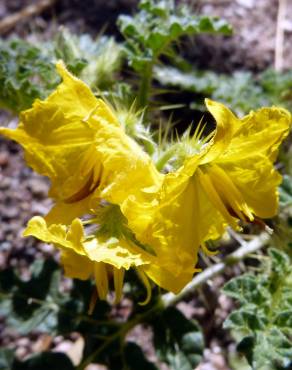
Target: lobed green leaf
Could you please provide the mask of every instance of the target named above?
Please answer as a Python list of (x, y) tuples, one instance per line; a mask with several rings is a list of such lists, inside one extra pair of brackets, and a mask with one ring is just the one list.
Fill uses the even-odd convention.
[[(292, 76), (291, 72), (287, 72), (281, 73), (269, 70), (256, 77), (249, 72), (243, 71), (234, 72), (232, 76), (221, 74), (217, 74), (211, 71), (202, 71), (194, 70), (187, 65), (186, 71), (169, 66), (167, 67), (156, 67), (154, 71), (154, 75), (157, 81), (163, 85), (177, 87), (184, 91), (189, 91), (197, 94), (197, 101), (190, 106), (196, 109), (204, 110), (203, 98), (208, 97), (222, 102), (232, 107), (238, 114), (243, 115), (247, 113), (251, 110), (270, 105), (276, 104), (287, 108), (292, 109), (290, 92), (292, 83)], [(273, 76), (272, 83), (270, 77)], [(285, 201), (288, 201), (285, 196)]]
[(259, 370), (288, 369), (292, 367), (292, 323), (291, 319), (292, 309), (292, 281), (291, 262), (288, 256), (283, 252), (273, 248), (268, 249), (269, 258), (262, 264), (261, 272), (256, 275), (247, 274), (233, 279), (226, 284), (223, 290), (225, 294), (233, 298), (238, 302), (240, 307), (232, 312), (228, 317), (224, 324), (225, 328), (231, 329), (238, 341), (238, 351), (244, 354), (252, 368)]
[(227, 35), (231, 33), (231, 28), (229, 24), (223, 20), (216, 18), (194, 15), (187, 6), (176, 6), (174, 0), (147, 0), (139, 2), (139, 11), (133, 16), (127, 16), (123, 15), (119, 17), (118, 24), (121, 32), (126, 39), (125, 50), (129, 64), (138, 72), (142, 73), (143, 69), (148, 64), (154, 63), (160, 56), (165, 53), (171, 43), (175, 42), (183, 36), (189, 36), (204, 33), (223, 34)]

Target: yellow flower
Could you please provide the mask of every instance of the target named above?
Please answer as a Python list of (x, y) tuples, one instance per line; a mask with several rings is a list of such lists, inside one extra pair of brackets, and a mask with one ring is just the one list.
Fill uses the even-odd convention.
[[(208, 252), (204, 245), (207, 240), (219, 238), (227, 224), (237, 228), (237, 220), (252, 221), (255, 217), (271, 217), (276, 213), (278, 200), (277, 189), (281, 177), (273, 166), (278, 146), (287, 134), (291, 118), (289, 112), (279, 108), (264, 108), (239, 120), (222, 104), (207, 100), (207, 107), (217, 122), (217, 128), (210, 141), (191, 140), (188, 145), (202, 143), (200, 151), (194, 155), (191, 149), (182, 165), (177, 171), (163, 175), (156, 168), (151, 159), (135, 141), (127, 136), (112, 110), (102, 100), (95, 97), (87, 85), (69, 73), (60, 61), (57, 68), (63, 80), (56, 90), (44, 101), (35, 101), (32, 108), (21, 113), (19, 127), (14, 130), (0, 127), (0, 133), (20, 143), (24, 148), (27, 163), (37, 172), (49, 178), (51, 183), (50, 195), (56, 203), (45, 219), (36, 216), (29, 223), (24, 235), (32, 235), (48, 243), (54, 243), (61, 251), (61, 260), (67, 276), (84, 279), (94, 276), (99, 297), (104, 300), (108, 294), (110, 276), (113, 276), (116, 300), (120, 300), (125, 270), (134, 267), (147, 288), (147, 303), (151, 290), (147, 275), (161, 287), (177, 294), (192, 278), (200, 246)], [(88, 224), (98, 229), (89, 232), (82, 226)]]
[[(64, 267), (66, 276), (83, 280), (87, 279), (92, 276), (95, 278), (97, 291), (100, 299), (106, 299), (109, 288), (109, 279), (111, 275), (113, 276), (115, 292), (116, 292), (116, 303), (121, 299), (124, 271), (131, 267), (135, 267), (140, 275), (144, 278), (143, 265), (150, 264), (153, 258), (151, 255), (139, 248), (133, 243), (123, 238), (110, 238), (94, 235), (86, 237), (82, 223), (78, 218), (74, 219), (70, 226), (55, 224), (48, 226), (45, 220), (41, 217), (36, 216), (31, 219), (23, 235), (26, 236), (33, 236), (47, 243), (52, 243), (61, 250), (61, 262)], [(147, 299), (151, 296), (148, 295)]]
[(56, 90), (44, 101), (36, 100), (32, 108), (21, 113), (19, 127), (15, 130), (0, 127), (0, 133), (18, 142), (24, 148), (26, 161), (36, 172), (49, 178), (51, 183), (49, 195), (57, 203), (46, 218), (49, 223), (60, 223), (68, 224), (75, 218), (85, 214), (92, 208), (96, 207), (98, 199), (102, 198), (112, 203), (119, 204), (130, 194), (144, 198), (143, 189), (160, 183), (161, 177), (150, 158), (134, 140), (127, 136), (110, 108), (101, 99), (97, 99), (86, 84), (69, 73), (62, 62), (57, 62), (57, 69), (63, 80)]
[(127, 135), (110, 108), (104, 101), (96, 98), (87, 85), (69, 73), (62, 62), (57, 62), (57, 69), (63, 80), (54, 92), (44, 101), (36, 100), (32, 108), (21, 113), (18, 129), (0, 128), (0, 133), (20, 143), (24, 147), (26, 161), (36, 172), (49, 178), (51, 183), (49, 195), (54, 199), (55, 204), (45, 219), (38, 217), (32, 219), (24, 233), (25, 236), (32, 235), (47, 243), (52, 243), (61, 249), (61, 261), (64, 266), (66, 275), (74, 278), (87, 279), (91, 274), (95, 276), (99, 297), (103, 299), (107, 296), (109, 275), (113, 275), (117, 299), (120, 297), (124, 271), (134, 266), (146, 286), (149, 293), (150, 287), (142, 266), (153, 260), (153, 256), (124, 237), (112, 238), (110, 234), (85, 236), (80, 218), (95, 212), (103, 201), (118, 205), (131, 195), (140, 200), (146, 201), (152, 188), (159, 187), (163, 176), (158, 172), (150, 158), (136, 142)]
[[(101, 99), (96, 99), (88, 86), (68, 72), (62, 62), (58, 62), (57, 68), (63, 80), (56, 90), (44, 101), (35, 101), (32, 108), (21, 113), (19, 127), (15, 130), (0, 127), (0, 133), (20, 143), (24, 148), (26, 161), (35, 171), (49, 178), (51, 182), (50, 195), (56, 204), (45, 218), (33, 218), (24, 233), (25, 236), (32, 235), (47, 243), (52, 243), (61, 249), (61, 261), (64, 266), (66, 275), (75, 278), (86, 279), (92, 275), (96, 276), (98, 295), (104, 300), (108, 289), (108, 276), (113, 275), (117, 294), (119, 298), (125, 268), (134, 267), (150, 292), (150, 286), (145, 274), (145, 267), (155, 275), (160, 275), (160, 286), (175, 292), (181, 289), (180, 276), (186, 276), (183, 266), (177, 266), (173, 269), (173, 259), (169, 257), (169, 265), (160, 265), (159, 256), (151, 245), (144, 246), (133, 237), (130, 241), (124, 234), (112, 239), (110, 232), (98, 235), (94, 234), (85, 236), (82, 227), (81, 217), (98, 212), (102, 201), (121, 206), (126, 199), (133, 197), (142, 204), (146, 202), (151, 206), (152, 195), (160, 188), (164, 176), (158, 172), (150, 158), (137, 143), (125, 134), (124, 130), (111, 110)], [(193, 273), (194, 254), (187, 272), (187, 281)], [(164, 252), (170, 255), (169, 251)]]
[(278, 192), (277, 188), (281, 181), (281, 176), (274, 168), (273, 163), (276, 159), (278, 148), (281, 143), (288, 134), (291, 122), (291, 115), (287, 110), (275, 107), (269, 108), (263, 108), (240, 119), (234, 116), (232, 112), (222, 104), (207, 100), (206, 103), (209, 110), (217, 122), (217, 132), (205, 152), (200, 155), (196, 176), (204, 192), (209, 195), (210, 201), (228, 224), (236, 228), (236, 220), (253, 221), (255, 216), (262, 218), (269, 218), (276, 215), (278, 206)]
[[(255, 216), (266, 218), (274, 216), (277, 212), (278, 200), (277, 187), (281, 181), (281, 176), (273, 167), (279, 145), (287, 135), (291, 121), (291, 114), (283, 109), (274, 107), (261, 109), (248, 115), (242, 119), (238, 119), (223, 104), (206, 100), (207, 107), (217, 122), (217, 127), (211, 140), (203, 145), (200, 152), (186, 158), (183, 165), (177, 171), (166, 175), (160, 190), (153, 198), (152, 203), (141, 203), (132, 196), (123, 202), (122, 211), (127, 218), (129, 226), (135, 233), (138, 240), (153, 247), (160, 261), (160, 265), (177, 272), (176, 289), (181, 289), (191, 279), (192, 273), (191, 268), (196, 261), (200, 246), (208, 253), (205, 242), (211, 239), (215, 239), (222, 235), (227, 224), (237, 228), (238, 220), (253, 221)], [(146, 265), (145, 270), (154, 281), (170, 290), (172, 286), (172, 281), (164, 282), (160, 271), (150, 270)]]

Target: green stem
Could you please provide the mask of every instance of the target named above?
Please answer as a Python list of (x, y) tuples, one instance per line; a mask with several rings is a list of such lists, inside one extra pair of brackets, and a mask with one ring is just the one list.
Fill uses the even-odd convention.
[(169, 160), (170, 160), (175, 152), (176, 152), (177, 148), (176, 146), (172, 146), (162, 154), (156, 162), (155, 164), (158, 171), (161, 171)]
[(99, 355), (112, 343), (119, 338), (122, 340), (125, 338), (126, 334), (138, 324), (144, 321), (148, 317), (163, 309), (161, 302), (159, 302), (147, 311), (141, 314), (136, 315), (133, 319), (123, 325), (120, 330), (119, 330), (112, 335), (108, 337), (104, 343), (95, 351), (88, 356), (75, 370), (84, 370), (89, 364), (93, 362), (95, 358)]
[(142, 78), (141, 83), (139, 89), (137, 100), (138, 104), (138, 108), (145, 109), (145, 112), (144, 119), (145, 121), (147, 111), (147, 107), (149, 102), (149, 98), (151, 87), (152, 78), (153, 70), (153, 61), (147, 65), (142, 75)]

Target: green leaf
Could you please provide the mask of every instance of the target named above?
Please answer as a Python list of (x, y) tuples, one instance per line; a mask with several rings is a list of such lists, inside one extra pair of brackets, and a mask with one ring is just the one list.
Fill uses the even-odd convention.
[(59, 81), (54, 65), (50, 57), (43, 53), (40, 48), (26, 41), (18, 39), (13, 39), (9, 40), (4, 40), (0, 41), (0, 106), (15, 113), (30, 107), (36, 98), (44, 98), (49, 94)]
[(228, 282), (223, 289), (224, 293), (233, 298), (239, 303), (240, 307), (236, 309), (229, 315), (224, 324), (225, 328), (231, 329), (234, 336), (238, 342), (238, 351), (244, 354), (252, 368), (258, 370), (289, 369), (292, 365), (292, 323), (291, 319), (292, 315), (292, 279), (291, 262), (288, 256), (283, 252), (271, 247), (268, 251), (268, 256), (262, 264), (260, 272), (256, 275), (246, 274), (235, 278)]
[(245, 309), (236, 310), (230, 314), (224, 323), (224, 327), (226, 328), (238, 330), (244, 334), (248, 334), (254, 331), (263, 329), (266, 323), (265, 316), (260, 317), (255, 307), (251, 307), (249, 310), (245, 305)]
[(125, 46), (125, 51), (130, 65), (139, 73), (143, 73), (143, 69), (148, 64), (154, 63), (158, 58), (168, 50), (170, 44), (177, 41), (180, 37), (188, 35), (196, 35), (202, 33), (224, 34), (227, 35), (231, 33), (231, 28), (227, 22), (215, 18), (204, 16), (200, 16), (193, 14), (187, 6), (176, 6), (174, 0), (142, 0), (139, 4), (139, 11), (133, 16), (123, 15), (119, 17), (118, 24), (121, 32), (126, 39)]
[(253, 336), (246, 336), (238, 343), (237, 348), (238, 352), (245, 355), (246, 358), (249, 364), (252, 364), (253, 362), (253, 357), (254, 349), (253, 351), (255, 344), (255, 340)]
[(0, 271), (0, 291), (3, 292), (8, 293), (14, 286), (19, 280), (12, 269), (8, 269)]
[(58, 310), (58, 302), (61, 302), (61, 296), (58, 290), (60, 283), (60, 272), (59, 267), (55, 261), (51, 260), (39, 260), (34, 263), (31, 268), (31, 279), (27, 281), (22, 281), (10, 268), (1, 272), (1, 282), (0, 286), (2, 294), (0, 304), (0, 310), (7, 317), (6, 324), (11, 327), (16, 328), (19, 333), (24, 335), (37, 328), (42, 331), (52, 331), (56, 326), (56, 313)]
[(248, 337), (241, 341), (238, 346), (238, 350), (246, 356), (253, 368), (259, 370), (286, 369), (290, 369), (292, 364), (291, 357), (292, 359), (292, 352), (291, 341), (280, 331), (276, 328), (273, 327), (265, 333), (261, 332), (257, 333), (257, 337)]
[(53, 260), (39, 261), (34, 262), (31, 269), (32, 273), (32, 278), (28, 281), (23, 281), (19, 280), (13, 291), (13, 293), (10, 305), (11, 309), (11, 313), (7, 319), (7, 324), (12, 327), (16, 328), (19, 333), (24, 335), (30, 332), (36, 328), (43, 331), (51, 331), (56, 325), (55, 311), (58, 311), (58, 307), (54, 301), (56, 302), (59, 296), (58, 289), (60, 281), (60, 275), (59, 266)]
[(104, 344), (104, 339), (96, 339), (94, 335), (105, 337), (109, 336), (114, 332), (120, 328), (119, 324), (113, 322), (109, 317), (110, 306), (107, 302), (101, 301), (97, 302), (91, 317), (88, 314), (88, 309), (93, 290), (95, 289), (91, 281), (84, 281), (74, 280), (72, 290), (68, 293), (60, 293), (59, 290), (61, 274), (60, 268), (55, 261), (51, 260), (43, 261), (39, 260), (32, 265), (31, 272), (31, 279), (23, 281), (11, 270), (5, 270), (0, 273), (1, 282), (0, 309), (1, 316), (6, 318), (6, 325), (14, 329), (20, 334), (25, 335), (35, 330), (52, 334), (57, 334), (64, 335), (74, 332), (79, 332), (86, 337), (86, 344), (85, 348), (89, 353), (98, 346)]
[(261, 304), (265, 302), (267, 298), (265, 294), (265, 290), (261, 289), (261, 287), (258, 283), (258, 281), (256, 277), (252, 275), (245, 274), (244, 276), (240, 276), (233, 279), (226, 283), (223, 289), (224, 294), (237, 300), (241, 303), (252, 303), (256, 305)]
[(111, 37), (101, 36), (94, 40), (89, 34), (76, 35), (72, 34), (68, 29), (62, 28), (60, 32), (56, 35), (54, 47), (54, 52), (58, 58), (62, 58), (71, 72), (78, 76), (91, 87), (96, 89), (97, 88), (101, 90), (110, 88), (115, 81), (115, 73), (121, 68), (122, 54), (122, 47)]
[(287, 310), (282, 312), (281, 312), (278, 314), (276, 316), (274, 320), (276, 326), (288, 332), (290, 336), (292, 333), (292, 310)]
[[(272, 72), (280, 78), (273, 80), (275, 84), (279, 84), (274, 91), (266, 81), (265, 73), (256, 78), (249, 72), (236, 72), (231, 75), (217, 74), (211, 71), (204, 71), (192, 70), (189, 66), (185, 71), (172, 67), (161, 67), (155, 67), (154, 73), (155, 77), (162, 85), (179, 87), (184, 91), (190, 91), (198, 94), (197, 101), (190, 106), (194, 108), (204, 110), (203, 101), (203, 97), (209, 97), (222, 102), (228, 105), (241, 116), (253, 109), (257, 109), (261, 107), (274, 104), (281, 105), (292, 110), (291, 97), (287, 98), (286, 88), (281, 79), (287, 80), (292, 82), (292, 74), (289, 72), (281, 73)], [(284, 188), (289, 186), (284, 177)], [(291, 92), (290, 84), (289, 87)]]
[(14, 358), (14, 351), (10, 349), (2, 348), (0, 350), (0, 370), (11, 370)]
[(283, 206), (284, 207), (292, 204), (292, 180), (291, 176), (287, 175), (283, 175), (282, 183), (281, 184), (279, 188), (280, 202), (281, 206)]
[(135, 343), (131, 342), (127, 342), (124, 351), (125, 361), (127, 365), (127, 369), (132, 370), (158, 370), (158, 368), (152, 363), (146, 359), (144, 354), (140, 347)]
[(196, 367), (199, 363), (201, 359), (204, 346), (203, 337), (198, 325), (194, 320), (189, 320), (179, 311), (175, 308), (171, 307), (165, 310), (155, 320), (151, 322), (154, 332), (154, 343), (157, 355), (161, 360), (166, 362), (170, 366), (172, 370), (190, 370)]
[(57, 34), (54, 41), (32, 43), (20, 39), (0, 40), (0, 107), (11, 111), (16, 114), (23, 110), (30, 108), (35, 99), (44, 99), (54, 90), (59, 83), (60, 79), (55, 68), (55, 63), (57, 59), (63, 59), (69, 70), (94, 88), (105, 89), (109, 88), (115, 81), (114, 76), (121, 66), (122, 50), (120, 46), (115, 42), (113, 38), (101, 37), (95, 40), (88, 35), (84, 34), (80, 36), (72, 35), (68, 30), (64, 29)]
[(284, 73), (280, 73), (275, 71), (276, 70), (268, 69), (260, 75), (260, 84), (263, 88), (266, 93), (273, 97), (274, 102), (283, 102), (285, 106), (291, 109), (292, 107), (291, 100), (292, 102), (292, 71), (290, 70)]

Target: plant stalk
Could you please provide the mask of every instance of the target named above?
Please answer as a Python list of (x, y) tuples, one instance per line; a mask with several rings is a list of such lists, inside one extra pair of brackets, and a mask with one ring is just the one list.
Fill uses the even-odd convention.
[(151, 87), (152, 78), (153, 70), (153, 61), (146, 66), (146, 67), (142, 75), (142, 78), (141, 83), (139, 89), (137, 100), (138, 104), (138, 108), (145, 109), (144, 118), (145, 121), (147, 114), (147, 109), (149, 102), (149, 98)]
[(134, 318), (122, 326), (122, 328), (112, 335), (106, 339), (106, 340), (97, 350), (92, 353), (78, 366), (77, 366), (76, 370), (84, 370), (88, 365), (94, 361), (95, 357), (96, 357), (100, 354), (112, 343), (119, 338), (122, 340), (130, 330), (140, 323), (142, 322), (148, 317), (162, 309), (163, 309), (160, 302), (157, 303), (157, 304), (152, 307), (147, 311), (143, 313), (138, 315)]

